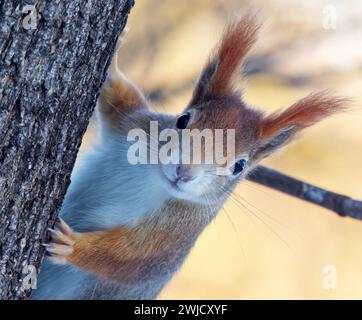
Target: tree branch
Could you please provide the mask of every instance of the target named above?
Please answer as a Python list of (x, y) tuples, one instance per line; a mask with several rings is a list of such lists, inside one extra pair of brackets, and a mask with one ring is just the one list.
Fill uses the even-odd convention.
[(362, 201), (355, 200), (349, 197), (329, 191), (299, 180), (283, 174), (277, 171), (267, 168), (263, 166), (259, 166), (249, 175), (248, 180), (252, 181), (257, 183), (282, 192), (303, 200), (307, 201), (333, 211), (343, 217), (351, 217), (357, 219), (362, 220)]

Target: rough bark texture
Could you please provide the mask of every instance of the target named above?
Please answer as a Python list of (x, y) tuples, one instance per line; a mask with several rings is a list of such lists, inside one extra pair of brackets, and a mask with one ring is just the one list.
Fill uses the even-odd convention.
[[(31, 292), (23, 287), (29, 270), (26, 266), (39, 267), (44, 251), (40, 244), (44, 239), (47, 227), (51, 225), (56, 217), (66, 190), (70, 182), (70, 176), (82, 138), (95, 105), (99, 89), (102, 83), (119, 34), (125, 25), (128, 13), (133, 4), (133, 0), (61, 0), (15, 1), (5, 0), (0, 2), (0, 299), (25, 299)], [(35, 21), (28, 9), (24, 10), (25, 5), (34, 5), (38, 15)]]

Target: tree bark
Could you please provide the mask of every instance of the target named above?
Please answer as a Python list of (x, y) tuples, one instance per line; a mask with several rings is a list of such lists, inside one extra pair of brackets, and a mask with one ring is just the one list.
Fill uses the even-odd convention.
[(133, 5), (133, 0), (40, 0), (26, 1), (4, 0), (0, 2), (0, 299), (26, 299), (30, 296), (29, 281), (29, 272), (39, 268), (44, 251), (40, 243), (44, 241), (47, 228), (52, 225), (60, 207), (66, 190), (70, 182), (70, 176), (81, 141), (97, 99), (99, 89), (104, 79), (118, 36), (124, 27), (129, 11)]

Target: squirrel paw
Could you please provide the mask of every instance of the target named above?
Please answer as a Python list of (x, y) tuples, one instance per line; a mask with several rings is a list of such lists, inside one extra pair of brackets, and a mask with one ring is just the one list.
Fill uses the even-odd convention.
[(48, 229), (51, 234), (51, 238), (50, 242), (46, 244), (42, 244), (45, 248), (50, 260), (54, 263), (60, 265), (67, 264), (68, 260), (67, 258), (72, 254), (74, 249), (73, 246), (75, 242), (75, 233), (62, 219), (58, 218), (55, 224), (55, 229), (49, 228)]

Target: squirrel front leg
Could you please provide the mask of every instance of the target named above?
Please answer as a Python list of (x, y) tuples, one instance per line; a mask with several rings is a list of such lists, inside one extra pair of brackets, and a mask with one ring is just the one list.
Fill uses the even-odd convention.
[(62, 219), (58, 219), (54, 229), (49, 229), (51, 235), (51, 239), (49, 243), (43, 244), (51, 261), (55, 264), (62, 265), (71, 264), (77, 267), (107, 278), (112, 278), (114, 275), (114, 270), (115, 266), (120, 265), (122, 261), (116, 261), (122, 257), (117, 257), (118, 253), (122, 253), (124, 244), (122, 240), (124, 231), (120, 228), (105, 231), (87, 232), (81, 233), (73, 231)]
[(56, 264), (61, 265), (70, 264), (109, 280), (115, 280), (121, 282), (132, 282), (142, 273), (140, 268), (143, 262), (150, 263), (156, 260), (162, 255), (168, 244), (167, 237), (167, 233), (157, 232), (152, 235), (152, 239), (145, 240), (144, 236), (147, 231), (141, 227), (136, 230), (121, 226), (109, 230), (101, 231), (79, 233), (72, 230), (62, 219), (58, 219), (54, 229), (48, 229), (51, 233), (51, 238), (50, 242), (44, 245), (51, 261)]
[(115, 129), (120, 120), (126, 115), (137, 109), (148, 108), (148, 104), (146, 99), (142, 92), (125, 76), (118, 66), (118, 51), (123, 41), (124, 31), (120, 36), (117, 45), (116, 53), (114, 55), (110, 66), (108, 70), (107, 78), (101, 89), (98, 101), (98, 109), (102, 119), (108, 126), (111, 131)]
[(49, 229), (51, 236), (50, 243), (44, 244), (50, 260), (54, 263), (60, 265), (71, 264), (79, 268), (96, 274), (105, 278), (119, 280), (121, 270), (131, 261), (137, 258), (138, 254), (137, 250), (132, 250), (132, 246), (128, 243), (130, 237), (129, 230), (124, 227), (119, 227), (109, 230), (103, 231), (87, 232), (81, 233), (73, 231), (62, 219), (58, 219), (54, 229)]

